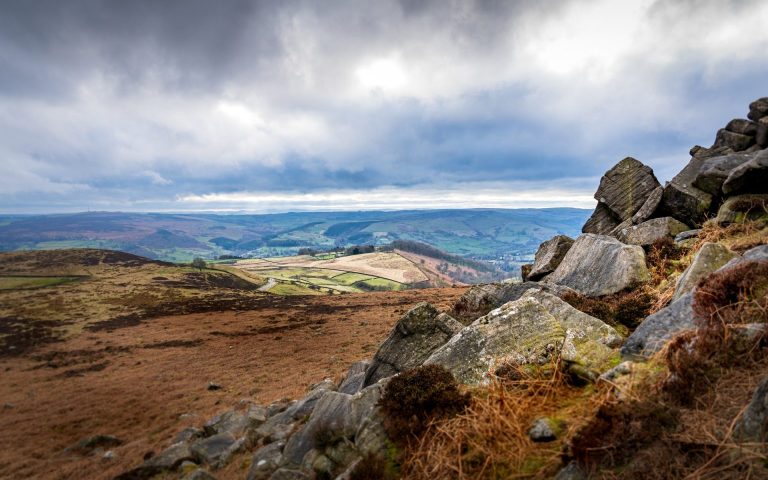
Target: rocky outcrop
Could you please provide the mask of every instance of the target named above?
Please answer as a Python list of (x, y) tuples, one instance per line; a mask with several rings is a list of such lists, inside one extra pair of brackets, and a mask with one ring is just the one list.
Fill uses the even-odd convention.
[(598, 204), (590, 217), (582, 228), (582, 233), (590, 233), (603, 235), (607, 235), (617, 227), (620, 222), (615, 219), (611, 213), (610, 209), (599, 201)]
[(680, 221), (695, 227), (699, 226), (705, 221), (714, 201), (712, 195), (694, 186), (694, 182), (706, 160), (694, 157), (683, 170), (679, 173), (665, 186), (660, 208), (663, 215), (671, 216)]
[(694, 327), (691, 302), (693, 294), (687, 293), (665, 308), (646, 318), (628, 338), (621, 350), (622, 356), (639, 359), (643, 359), (649, 357), (660, 350), (672, 337), (681, 332)]
[(572, 291), (571, 289), (557, 285), (552, 285), (526, 281), (521, 283), (514, 283), (510, 282), (479, 285), (473, 286), (456, 301), (450, 313), (455, 318), (465, 325), (470, 325), (473, 321), (508, 302), (519, 299), (524, 293), (531, 289), (540, 289), (559, 296)]
[(705, 243), (700, 249), (694, 257), (690, 265), (681, 275), (677, 281), (673, 301), (692, 291), (701, 279), (720, 268), (730, 260), (738, 255), (719, 243)]
[(582, 232), (607, 235), (623, 222), (632, 223), (633, 219), (637, 214), (637, 221), (642, 222), (651, 216), (658, 204), (661, 193), (658, 189), (660, 185), (651, 168), (631, 157), (627, 157), (618, 163), (604, 174), (600, 181), (600, 185), (595, 195), (598, 204), (591, 217), (582, 228)]
[(721, 185), (723, 193), (729, 195), (751, 193), (768, 193), (768, 150), (763, 150), (750, 156), (747, 161), (743, 162), (728, 172), (727, 176)]
[(536, 281), (554, 271), (560, 263), (574, 242), (573, 238), (563, 235), (558, 235), (544, 242), (539, 246), (532, 269), (527, 276), (527, 280)]
[(580, 367), (582, 371), (592, 372), (606, 368), (614, 356), (613, 348), (621, 344), (621, 336), (612, 327), (575, 309), (555, 296), (542, 291), (531, 290), (519, 299), (508, 303), (473, 322), (430, 356), (425, 363), (442, 365), (452, 372), (459, 381), (468, 384), (478, 384), (487, 379), (487, 374), (508, 363), (519, 364), (539, 364), (546, 363), (559, 354), (563, 360)]
[(704, 159), (700, 164), (698, 170), (694, 175), (693, 186), (711, 195), (720, 195), (724, 183), (734, 169), (748, 162), (753, 156), (753, 154), (745, 153), (737, 153), (729, 155), (719, 156)]
[(658, 208), (661, 202), (664, 190), (663, 187), (659, 186), (651, 192), (646, 200), (637, 212), (633, 216), (631, 220), (632, 224), (640, 224), (651, 218)]
[(623, 221), (630, 220), (633, 216), (643, 205), (653, 191), (660, 185), (653, 173), (652, 169), (641, 162), (631, 157), (626, 157), (605, 173), (601, 179), (599, 187), (594, 198), (606, 206), (618, 220)]
[(582, 234), (574, 243), (556, 270), (546, 278), (546, 283), (555, 284), (568, 287), (588, 296), (601, 296), (611, 294), (635, 286), (648, 280), (650, 275), (645, 263), (645, 255), (642, 247), (634, 245), (626, 245), (614, 238), (602, 235)]
[(690, 227), (679, 221), (671, 217), (662, 217), (646, 221), (638, 225), (630, 226), (619, 231), (616, 236), (621, 242), (631, 245), (649, 246), (656, 242), (661, 241), (667, 238), (673, 238), (683, 232), (690, 230)]
[(400, 319), (395, 327), (376, 353), (371, 365), (367, 369), (363, 385), (368, 386), (402, 371), (419, 366), (431, 353), (444, 344), (464, 326), (446, 314), (441, 314), (430, 303), (422, 302), (410, 310)]
[(362, 389), (364, 383), (366, 370), (370, 367), (370, 362), (366, 361), (358, 361), (353, 364), (350, 367), (346, 376), (341, 383), (338, 389), (339, 392), (353, 395)]

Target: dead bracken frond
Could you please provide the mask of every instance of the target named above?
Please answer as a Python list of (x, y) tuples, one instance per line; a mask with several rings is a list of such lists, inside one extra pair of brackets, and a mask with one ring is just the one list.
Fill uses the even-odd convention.
[(407, 453), (402, 468), (403, 478), (418, 479), (454, 478), (459, 479), (512, 478), (549, 478), (559, 469), (562, 439), (549, 443), (534, 443), (527, 435), (532, 423), (536, 418), (580, 418), (583, 413), (575, 411), (588, 405), (589, 390), (573, 387), (556, 363), (546, 368), (532, 368), (509, 366), (503, 369), (504, 377), (494, 377), (489, 385), (473, 390), (473, 402), (466, 412), (451, 419), (434, 422), (430, 428)]

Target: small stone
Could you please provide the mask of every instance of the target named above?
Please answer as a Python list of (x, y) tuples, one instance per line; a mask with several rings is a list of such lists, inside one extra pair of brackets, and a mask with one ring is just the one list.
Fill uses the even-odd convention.
[(80, 454), (87, 455), (97, 450), (100, 450), (106, 448), (119, 446), (124, 442), (120, 439), (111, 435), (96, 435), (81, 440), (74, 445), (67, 448), (66, 451)]
[(540, 418), (535, 420), (531, 428), (529, 429), (528, 434), (532, 441), (539, 443), (555, 441), (559, 433), (563, 430), (564, 426), (563, 422), (547, 418)]
[(560, 470), (554, 478), (554, 480), (587, 480), (587, 476), (578, 465), (578, 464), (574, 462), (570, 462), (567, 466)]
[(734, 437), (737, 441), (746, 442), (765, 442), (768, 433), (766, 427), (768, 424), (768, 378), (764, 378), (758, 385), (754, 392), (751, 400), (740, 419), (735, 426), (734, 431)]
[(110, 461), (115, 459), (117, 456), (115, 452), (111, 450), (107, 450), (102, 456), (102, 459), (106, 461)]
[(675, 236), (674, 241), (677, 244), (681, 243), (688, 240), (694, 239), (698, 237), (702, 229), (694, 229), (692, 230), (688, 230), (680, 233)]
[(207, 390), (212, 391), (214, 391), (219, 390), (223, 388), (222, 385), (219, 384), (214, 382), (209, 382), (207, 386)]
[(11, 403), (4, 403), (3, 405), (3, 409), (6, 410), (12, 409), (15, 408), (15, 404)]

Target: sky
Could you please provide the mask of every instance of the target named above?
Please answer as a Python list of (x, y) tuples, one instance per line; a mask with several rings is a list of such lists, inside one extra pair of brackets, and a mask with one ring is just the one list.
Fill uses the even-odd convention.
[(692, 145), (711, 146), (716, 132), (732, 118), (745, 118), (750, 101), (768, 95), (768, 3), (764, 1), (689, 0), (501, 1), (415, 0), (386, 1), (102, 0), (0, 0), (0, 213), (103, 211), (280, 211), (564, 206), (592, 208), (600, 176), (623, 157), (632, 156), (651, 166), (662, 183), (686, 165)]

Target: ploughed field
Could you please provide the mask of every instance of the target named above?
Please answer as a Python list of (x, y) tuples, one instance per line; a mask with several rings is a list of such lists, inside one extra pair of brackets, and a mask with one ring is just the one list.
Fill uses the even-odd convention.
[[(67, 278), (63, 281), (8, 279), (8, 288), (0, 289), (0, 441), (0, 478), (110, 478), (139, 464), (148, 451), (160, 452), (184, 426), (202, 426), (213, 414), (233, 407), (242, 398), (266, 404), (278, 399), (302, 397), (309, 385), (327, 377), (338, 378), (352, 362), (371, 357), (401, 315), (418, 302), (427, 301), (446, 311), (466, 289), (451, 288), (321, 296), (283, 296), (264, 294), (227, 276), (209, 278), (198, 272), (114, 252), (88, 251), (0, 255), (0, 277), (22, 277), (36, 271), (39, 278)], [(99, 434), (115, 436), (124, 442), (110, 449), (116, 454), (112, 460), (66, 451), (79, 440)], [(235, 461), (216, 478), (243, 478)], [(209, 391), (209, 381), (223, 388)]]

